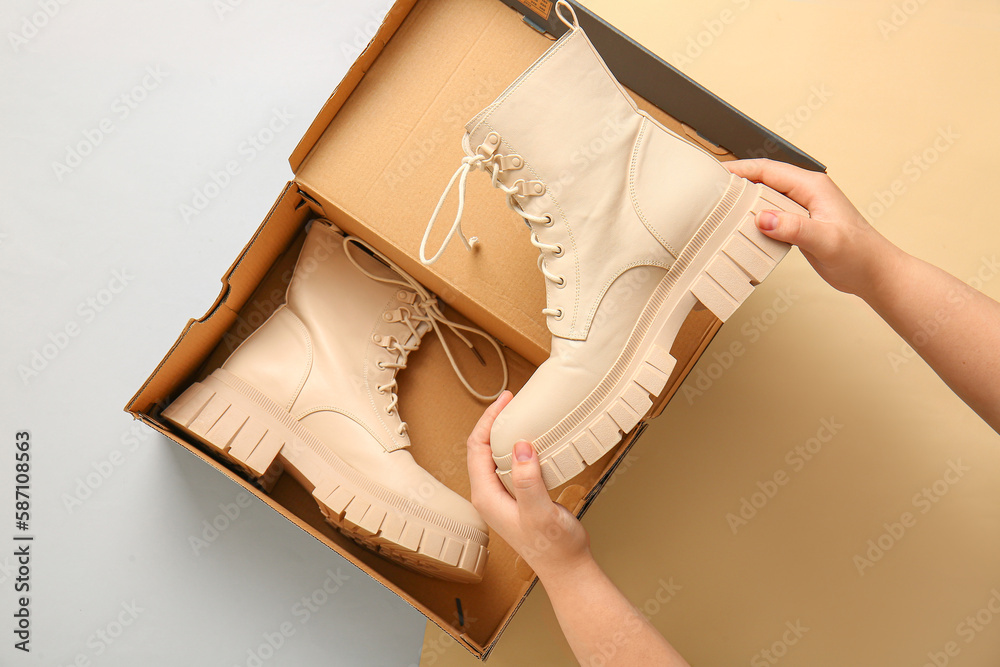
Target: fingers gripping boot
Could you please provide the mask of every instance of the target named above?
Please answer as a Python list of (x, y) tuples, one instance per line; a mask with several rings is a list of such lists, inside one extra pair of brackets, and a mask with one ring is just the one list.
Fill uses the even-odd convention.
[(426, 333), (444, 326), (473, 333), (478, 331), (449, 321), (440, 312), (435, 297), (399, 270), (356, 248), (364, 243), (343, 234), (324, 221), (312, 222), (286, 294), (286, 301), (211, 375), (190, 387), (162, 413), (167, 419), (267, 484), (283, 472), (291, 473), (313, 495), (327, 520), (352, 539), (410, 568), (432, 576), (462, 582), (480, 581), (487, 557), (488, 529), (472, 505), (420, 467), (411, 457), (406, 423), (400, 418), (395, 378)]
[[(641, 110), (617, 82), (579, 25), (571, 6), (560, 1), (556, 11), (570, 29), (492, 103), (467, 123), (463, 146), (467, 154), (441, 199), (458, 182), (461, 203), (445, 243), (457, 232), (464, 241), (461, 222), (465, 177), (474, 168), (490, 173), (494, 185), (506, 194), (508, 206), (527, 222), (546, 288), (546, 318), (551, 337), (551, 354), (495, 421), (491, 440), (498, 473), (509, 489), (512, 445), (521, 438), (534, 443), (548, 488), (560, 485), (608, 452), (642, 419), (664, 387), (675, 363), (669, 352), (683, 320), (699, 300), (725, 321), (786, 253), (789, 246), (768, 239), (755, 228), (753, 215), (764, 208), (807, 212), (777, 192), (731, 175), (715, 158), (669, 131)], [(426, 243), (442, 203), (428, 223), (420, 258), (430, 264), (444, 251), (427, 258)]]

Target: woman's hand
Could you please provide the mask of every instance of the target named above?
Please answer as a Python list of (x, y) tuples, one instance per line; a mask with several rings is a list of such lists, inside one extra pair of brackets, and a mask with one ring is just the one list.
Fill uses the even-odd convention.
[(523, 441), (515, 444), (511, 475), (514, 497), (509, 494), (496, 474), (489, 439), (493, 422), (513, 396), (506, 390), (485, 412), (475, 427), (467, 442), (472, 503), (491, 527), (518, 553), (543, 581), (554, 575), (560, 575), (592, 560), (587, 533), (579, 521), (565, 508), (551, 500), (542, 480), (538, 458), (531, 445)]
[(886, 277), (906, 255), (873, 228), (827, 174), (805, 170), (785, 163), (762, 159), (728, 161), (724, 165), (734, 174), (765, 185), (789, 197), (810, 211), (810, 218), (783, 211), (767, 211), (759, 213), (756, 218), (757, 227), (769, 237), (798, 246), (806, 258), (821, 277), (837, 290), (857, 295), (866, 300), (879, 290)]

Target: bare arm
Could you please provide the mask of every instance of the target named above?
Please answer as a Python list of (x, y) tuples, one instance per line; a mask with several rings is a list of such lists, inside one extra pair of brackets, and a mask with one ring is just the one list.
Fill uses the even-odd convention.
[(549, 573), (540, 579), (548, 594), (563, 632), (581, 665), (662, 665), (676, 667), (687, 667), (687, 663), (649, 622), (624, 596), (593, 559), (589, 558), (575, 568)]
[(797, 245), (818, 273), (836, 289), (857, 295), (867, 302), (936, 372), (954, 392), (994, 429), (1000, 433), (1000, 304), (947, 273), (902, 251), (876, 231), (828, 176), (770, 160), (742, 160), (725, 164), (732, 172), (785, 193), (810, 211), (811, 219), (784, 212), (763, 212), (757, 216), (757, 225), (767, 236)]
[(516, 499), (509, 495), (496, 475), (489, 442), (490, 429), (495, 418), (513, 396), (505, 391), (486, 411), (468, 440), (468, 460), (473, 503), (487, 521), (522, 557), (536, 573), (547, 592), (567, 641), (581, 665), (664, 665), (672, 667), (688, 667), (686, 662), (605, 575), (591, 555), (588, 536), (581, 524), (570, 512), (550, 499), (542, 480), (537, 456), (529, 443), (516, 443), (512, 474)]
[(948, 386), (995, 430), (1000, 433), (1000, 304), (940, 269), (906, 254), (897, 259), (896, 267), (877, 289), (864, 297), (871, 307), (929, 364)]

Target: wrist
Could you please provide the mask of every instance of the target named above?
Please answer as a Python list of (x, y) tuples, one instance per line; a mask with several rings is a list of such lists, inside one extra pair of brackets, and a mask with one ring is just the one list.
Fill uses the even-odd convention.
[(869, 269), (867, 278), (856, 294), (877, 311), (880, 305), (892, 300), (901, 280), (904, 281), (908, 263), (913, 258), (872, 229), (877, 241), (872, 244), (867, 262)]
[(572, 558), (566, 558), (537, 564), (534, 571), (545, 588), (550, 591), (567, 585), (576, 586), (583, 580), (592, 575), (594, 571), (600, 571), (599, 567), (593, 557), (589, 547)]

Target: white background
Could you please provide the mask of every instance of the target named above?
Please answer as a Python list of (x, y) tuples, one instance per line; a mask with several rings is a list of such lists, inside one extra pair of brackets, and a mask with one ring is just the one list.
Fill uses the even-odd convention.
[[(3, 361), (0, 378), (0, 665), (255, 665), (255, 652), (263, 665), (407, 665), (417, 662), (426, 622), (421, 615), (335, 554), (198, 460), (124, 414), (123, 406), (161, 359), (190, 317), (200, 316), (217, 297), (221, 277), (292, 175), (286, 158), (379, 23), (387, 0), (324, 2), (173, 2), (17, 0), (0, 9), (0, 70), (5, 88), (0, 103), (0, 291)], [(14, 581), (13, 522), (14, 434), (23, 429), (32, 434), (31, 654), (13, 650)], [(268, 634), (279, 649), (259, 651)], [(314, 613), (301, 604), (303, 597), (314, 599)], [(218, 177), (232, 161), (236, 175)], [(214, 534), (205, 521), (224, 528)]]

